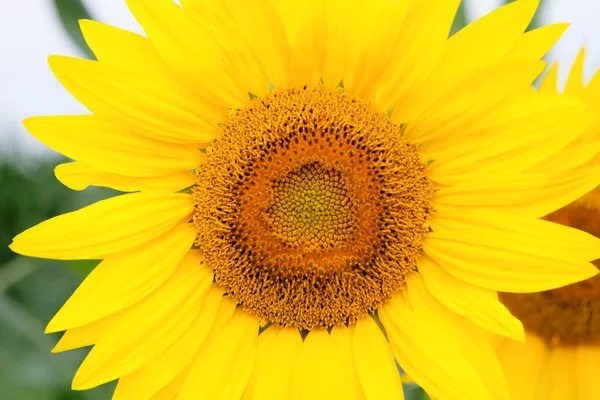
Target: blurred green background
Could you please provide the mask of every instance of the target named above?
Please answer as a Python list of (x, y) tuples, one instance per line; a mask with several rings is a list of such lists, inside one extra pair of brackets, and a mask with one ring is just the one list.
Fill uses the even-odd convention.
[[(25, 229), (53, 216), (78, 209), (83, 206), (115, 194), (108, 189), (90, 188), (82, 192), (74, 192), (61, 185), (53, 175), (54, 166), (67, 160), (54, 156), (25, 162), (14, 157), (0, 156), (0, 400), (105, 400), (110, 398), (114, 384), (109, 384), (86, 392), (75, 392), (70, 389), (71, 380), (87, 349), (57, 354), (50, 353), (61, 334), (43, 335), (45, 325), (94, 266), (88, 262), (64, 262), (25, 258), (12, 253), (7, 247), (13, 237)], [(47, 0), (53, 3), (56, 17), (62, 24), (65, 32), (79, 48), (82, 56), (92, 58), (92, 54), (82, 38), (77, 20), (92, 17), (79, 0)], [(428, 398), (421, 389), (413, 385), (406, 385), (407, 398), (416, 400)], [(452, 29), (453, 33), (465, 25), (466, 19), (462, 6)]]

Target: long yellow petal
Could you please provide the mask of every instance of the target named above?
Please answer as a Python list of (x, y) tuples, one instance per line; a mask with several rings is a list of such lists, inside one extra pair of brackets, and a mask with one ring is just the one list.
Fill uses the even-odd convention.
[[(526, 172), (535, 173), (544, 173), (548, 171), (554, 171), (565, 174), (572, 173), (573, 170), (579, 167), (586, 165), (600, 154), (600, 141), (596, 141), (594, 142), (585, 142), (581, 144), (570, 146), (554, 154), (550, 157), (535, 165)], [(593, 131), (592, 127), (589, 131)], [(592, 164), (598, 165), (597, 164), (592, 162)]]
[(592, 123), (596, 117), (593, 113), (585, 112), (586, 104), (577, 98), (564, 95), (557, 95), (533, 93), (523, 95), (500, 108), (484, 120), (489, 125), (478, 131), (460, 146), (455, 142), (445, 144), (443, 148), (436, 152), (429, 151), (428, 155), (435, 160), (429, 171), (431, 179), (444, 184), (455, 184), (466, 180), (501, 175), (508, 175), (522, 172), (557, 152), (580, 136)]
[(456, 278), (449, 274), (436, 262), (425, 255), (421, 259), (418, 269), (429, 292), (453, 312), (471, 319), (475, 323), (487, 329), (503, 336), (522, 341), (525, 337), (522, 323), (510, 313), (506, 307), (498, 301), (497, 293), (466, 282)]
[(290, 49), (285, 29), (280, 16), (269, 0), (255, 0), (251, 2), (240, 0), (231, 0), (226, 2), (220, 1), (191, 4), (187, 3), (183, 7), (190, 12), (201, 26), (210, 33), (225, 50), (230, 59), (239, 80), (245, 82), (248, 91), (257, 96), (262, 96), (269, 93), (269, 82), (276, 87), (284, 88), (288, 87), (289, 81), (287, 74), (290, 60)]
[(190, 367), (187, 367), (174, 378), (168, 385), (163, 388), (157, 393), (150, 398), (150, 400), (175, 400), (189, 372)]
[(86, 42), (96, 57), (96, 59), (102, 63), (121, 67), (133, 70), (143, 71), (147, 74), (155, 74), (159, 76), (165, 76), (168, 72), (165, 64), (149, 39), (138, 34), (96, 21), (90, 20), (79, 20), (80, 27)]
[[(506, 177), (502, 179), (480, 179), (441, 189), (435, 193), (435, 201), (438, 210), (457, 208), (482, 207), (535, 218), (540, 218), (576, 200), (600, 185), (600, 167), (590, 167), (568, 172), (553, 176), (550, 175), (551, 170), (522, 174)], [(598, 150), (600, 146), (592, 146)]]
[(192, 251), (182, 262), (176, 273), (159, 288), (145, 299), (133, 307), (124, 315), (112, 329), (97, 342), (79, 368), (73, 381), (73, 388), (79, 390), (88, 389), (131, 373), (147, 364), (150, 360), (159, 355), (179, 339), (197, 317), (202, 297), (210, 286), (213, 278), (212, 270), (200, 266), (201, 258), (199, 254)]
[(358, 374), (354, 352), (354, 334), (355, 326), (339, 326), (333, 328), (330, 333), (330, 336), (334, 343), (341, 361), (341, 364), (345, 371), (346, 376), (350, 377), (349, 380), (348, 385), (352, 391), (354, 397), (353, 398), (357, 400), (366, 400), (366, 399)]
[(570, 347), (558, 346), (548, 353), (549, 356), (541, 371), (536, 398), (547, 400), (560, 400), (577, 398), (574, 392), (575, 374), (580, 371), (576, 371), (576, 348)]
[(434, 154), (437, 158), (444, 160), (451, 157), (443, 151), (449, 146), (456, 146), (457, 137), (463, 145), (468, 146), (472, 137), (488, 127), (494, 122), (499, 123), (506, 119), (505, 115), (497, 116), (503, 104), (513, 99), (517, 93), (531, 93), (530, 84), (543, 71), (545, 62), (537, 60), (526, 60), (500, 64), (477, 71), (445, 91), (441, 90), (434, 85), (428, 86), (421, 93), (416, 94), (420, 109), (414, 104), (397, 104), (391, 119), (399, 123), (409, 122), (405, 134), (408, 138), (423, 145), (423, 151)]
[(125, 312), (121, 311), (85, 325), (70, 329), (65, 332), (59, 341), (51, 351), (57, 353), (92, 345), (98, 342), (118, 321)]
[[(302, 338), (297, 328), (282, 328), (271, 326), (259, 336), (259, 349), (265, 349), (259, 352), (255, 374), (255, 379), (253, 383), (252, 394), (249, 398), (256, 399), (273, 400), (288, 399), (291, 397), (293, 372), (296, 361), (302, 345)], [(260, 344), (264, 341), (268, 343), (265, 346)]]
[(144, 366), (136, 371), (120, 378), (116, 389), (113, 395), (113, 400), (128, 400), (136, 398), (141, 399), (151, 398), (155, 394), (168, 385), (182, 371), (190, 364), (194, 355), (205, 339), (215, 320), (223, 295), (223, 291), (213, 284), (201, 301), (199, 313), (197, 317), (176, 342), (163, 352)]
[[(327, 56), (325, 62), (323, 78), (325, 84), (334, 87), (343, 79), (344, 91), (352, 97), (358, 97), (369, 102), (378, 89), (386, 83), (382, 75), (390, 66), (390, 58), (397, 59), (396, 46), (398, 38), (404, 34), (404, 29), (399, 29), (399, 25), (405, 27), (409, 21), (404, 20), (411, 2), (394, 2), (383, 0), (376, 0), (368, 2), (356, 1), (344, 3), (343, 7), (329, 6), (333, 9), (328, 13), (329, 27)], [(403, 51), (409, 50), (405, 47)]]
[(204, 157), (199, 150), (200, 145), (188, 144), (175, 144), (153, 139), (137, 133), (127, 126), (108, 119), (93, 115), (72, 115), (70, 116), (54, 116), (34, 117), (27, 119), (23, 122), (27, 130), (35, 137), (43, 143), (68, 157), (116, 174), (141, 177), (163, 176), (173, 172), (195, 169)]
[(509, 399), (508, 391), (502, 371), (488, 340), (481, 334), (481, 330), (470, 324), (463, 318), (451, 312), (429, 294), (417, 274), (413, 273), (408, 277), (405, 298), (401, 294), (378, 310), (388, 336), (392, 350), (398, 362), (406, 372), (410, 376), (434, 398), (449, 400), (460, 400)]
[(49, 323), (46, 329), (46, 333), (79, 327), (124, 309), (146, 297), (162, 284), (171, 276), (194, 242), (196, 233), (192, 224), (183, 224), (171, 232), (140, 246), (109, 256), (95, 268), (62, 307)]
[(566, 84), (564, 92), (568, 94), (572, 94), (578, 96), (582, 95), (585, 91), (583, 83), (583, 70), (585, 58), (585, 48), (582, 48), (579, 53), (570, 71)]
[(50, 67), (57, 78), (70, 93), (95, 114), (115, 120), (133, 127), (137, 132), (158, 140), (175, 143), (208, 143), (218, 136), (218, 124), (222, 119), (222, 115), (213, 114), (199, 99), (191, 98), (181, 89), (167, 81), (159, 81), (156, 77), (114, 66), (93, 61), (61, 56), (50, 56), (49, 61)]
[(455, 210), (451, 212), (439, 211), (431, 222), (432, 231), (427, 235), (423, 244), (424, 251), (446, 271), (457, 278), (489, 289), (507, 292), (533, 292), (546, 290), (565, 285), (592, 277), (598, 273), (598, 269), (588, 261), (600, 258), (600, 239), (582, 231), (545, 221), (494, 211), (482, 211)]
[(421, 109), (421, 101), (412, 106), (413, 99), (422, 90), (421, 85), (425, 79), (429, 79), (429, 74), (439, 63), (456, 13), (460, 4), (460, 0), (429, 0), (420, 2), (410, 1), (411, 6), (402, 23), (398, 22), (399, 35), (392, 49), (392, 53), (387, 63), (387, 67), (381, 76), (377, 91), (374, 95), (373, 102), (374, 106), (382, 112), (386, 112), (396, 106), (394, 113), (399, 113), (403, 122), (412, 121), (413, 113), (404, 111), (403, 107), (396, 107), (400, 104), (415, 109)]
[(55, 175), (60, 182), (71, 189), (76, 190), (83, 190), (90, 186), (98, 186), (111, 188), (123, 192), (147, 191), (168, 192), (175, 192), (189, 187), (194, 185), (196, 180), (194, 174), (190, 171), (182, 171), (163, 176), (144, 178), (131, 177), (107, 172), (92, 166), (79, 162), (71, 162), (57, 165), (54, 171)]
[(517, 41), (503, 61), (530, 59), (541, 59), (553, 47), (569, 26), (567, 23), (559, 23), (538, 28), (524, 33)]
[(300, 7), (306, 9), (294, 15), (289, 13), (299, 7), (292, 2), (283, 0), (274, 2), (280, 4), (275, 6), (283, 13), (282, 17), (284, 24), (289, 21), (288, 18), (303, 18), (297, 23), (293, 23), (294, 28), (285, 29), (294, 37), (291, 48), (291, 60), (289, 68), (289, 79), (291, 85), (300, 86), (306, 85), (313, 86), (318, 84), (323, 75), (325, 62), (327, 55), (327, 43), (330, 39), (327, 35), (327, 3), (317, 0), (305, 0)]
[(496, 353), (503, 367), (511, 393), (513, 399), (518, 400), (530, 400), (539, 398), (537, 394), (540, 378), (541, 370), (548, 360), (548, 351), (547, 346), (542, 340), (533, 335), (527, 334), (525, 344), (508, 339), (501, 340), (496, 347)]
[[(193, 14), (183, 9), (170, 0), (155, 0), (151, 2), (144, 0), (126, 0), (128, 6), (150, 39), (153, 45), (169, 67), (173, 70), (181, 85), (192, 87), (197, 98), (201, 98), (213, 102), (217, 105), (223, 107), (224, 112), (228, 108), (241, 108), (249, 101), (248, 94), (249, 88), (244, 86), (236, 77), (235, 72), (226, 53), (208, 31), (202, 28), (200, 24), (193, 20)], [(213, 7), (210, 3), (204, 2), (205, 7)]]
[(385, 338), (383, 333), (372, 318), (367, 317), (359, 320), (356, 324), (354, 331), (353, 350), (359, 379), (367, 400), (403, 400), (404, 396), (399, 372), (388, 342)]
[(299, 354), (293, 375), (292, 392), (291, 400), (332, 399), (336, 398), (345, 399), (352, 399), (356, 397), (353, 389), (353, 385), (349, 384), (349, 377), (339, 355), (333, 340), (327, 331), (322, 329), (316, 329), (309, 332), (305, 339)]
[(224, 326), (216, 324), (199, 350), (179, 394), (178, 399), (183, 400), (210, 399), (218, 398), (229, 399), (236, 399), (240, 398), (251, 375), (255, 360), (257, 349), (258, 329), (259, 325), (257, 320), (244, 311), (238, 309)]
[(596, 399), (600, 398), (600, 386), (596, 380), (596, 378), (600, 373), (600, 351), (597, 346), (591, 345), (580, 345), (576, 350), (576, 362), (574, 367), (576, 382), (576, 392), (579, 400), (592, 399)]
[(543, 93), (550, 93), (554, 94), (558, 92), (558, 63), (554, 63), (548, 71), (546, 75), (542, 80), (538, 89), (538, 92)]
[(441, 66), (445, 80), (451, 80), (471, 72), (500, 62), (513, 48), (529, 24), (539, 4), (539, 0), (519, 0), (495, 10), (460, 30), (448, 40)]
[(147, 242), (169, 231), (177, 224), (193, 212), (191, 196), (183, 194), (145, 193), (132, 193), (103, 200), (78, 210), (49, 219), (17, 235), (10, 246), (11, 250), (23, 255), (54, 259), (100, 259), (106, 256)]

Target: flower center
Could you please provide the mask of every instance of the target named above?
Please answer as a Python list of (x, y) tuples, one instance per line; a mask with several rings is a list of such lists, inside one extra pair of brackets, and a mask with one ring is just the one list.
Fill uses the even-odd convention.
[(307, 329), (352, 323), (373, 311), (400, 289), (406, 275), (415, 269), (430, 212), (432, 192), (430, 181), (426, 177), (426, 163), (422, 161), (416, 146), (409, 143), (402, 137), (402, 129), (361, 101), (347, 97), (341, 91), (319, 88), (287, 89), (262, 98), (256, 98), (244, 109), (238, 111), (222, 126), (222, 137), (209, 149), (206, 161), (197, 168), (197, 185), (194, 190), (196, 209), (194, 220), (198, 230), (197, 244), (204, 253), (206, 263), (214, 270), (216, 282), (247, 311), (270, 323)]
[[(500, 293), (500, 299), (516, 317), (522, 321), (526, 330), (543, 338), (551, 344), (573, 345), (597, 343), (600, 339), (600, 274), (590, 279), (545, 292), (526, 294), (516, 294)], [(547, 216), (548, 220), (585, 231), (600, 238), (600, 187), (581, 199)], [(600, 269), (600, 259), (593, 262)]]

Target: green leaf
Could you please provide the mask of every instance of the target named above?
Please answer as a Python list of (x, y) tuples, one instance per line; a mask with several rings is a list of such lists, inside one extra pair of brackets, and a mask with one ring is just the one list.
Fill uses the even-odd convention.
[[(539, 6), (526, 31), (529, 31), (537, 28), (541, 26), (539, 17), (542, 10), (545, 5), (546, 1), (544, 0), (540, 0), (540, 2)], [(504, 4), (508, 4), (518, 0), (504, 0)]]
[(64, 29), (69, 36), (73, 41), (83, 52), (87, 58), (94, 59), (95, 57), (85, 41), (79, 25), (79, 20), (84, 19), (92, 19), (89, 12), (82, 3), (81, 0), (53, 0), (56, 11)]

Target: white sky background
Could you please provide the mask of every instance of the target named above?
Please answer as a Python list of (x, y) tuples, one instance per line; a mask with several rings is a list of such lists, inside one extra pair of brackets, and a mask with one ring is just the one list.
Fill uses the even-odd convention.
[[(52, 153), (30, 136), (22, 127), (21, 120), (32, 115), (82, 113), (86, 110), (66, 92), (55, 79), (48, 68), (46, 60), (49, 54), (81, 55), (64, 32), (55, 14), (50, 0), (0, 0), (0, 156), (8, 154), (26, 154), (37, 157), (43, 157)], [(590, 77), (600, 65), (600, 0), (547, 0), (541, 18), (542, 24), (558, 22), (569, 22), (573, 23), (548, 58), (551, 62), (558, 59), (562, 64), (561, 75), (563, 80), (580, 48), (585, 45), (587, 52), (585, 69), (586, 77)], [(129, 12), (123, 0), (84, 0), (95, 19), (109, 24), (141, 33), (141, 29)], [(480, 17), (499, 5), (501, 0), (466, 0), (466, 9), (470, 20)]]

